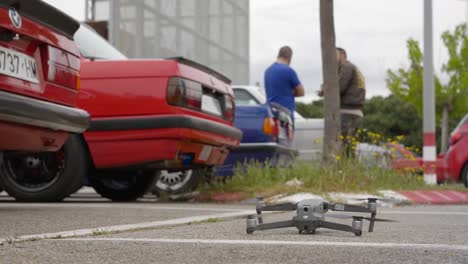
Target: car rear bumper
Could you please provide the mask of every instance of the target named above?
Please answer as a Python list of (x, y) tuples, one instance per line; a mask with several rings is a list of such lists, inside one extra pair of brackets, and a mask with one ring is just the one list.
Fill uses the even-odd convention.
[(238, 129), (234, 127), (213, 121), (191, 116), (181, 115), (168, 115), (166, 116), (134, 117), (112, 118), (93, 119), (89, 131), (115, 131), (138, 130), (161, 129), (192, 129), (225, 136), (239, 141), (242, 137), (242, 132)]
[(130, 140), (108, 141), (93, 142), (87, 141), (95, 167), (99, 169), (120, 168), (164, 169), (187, 169), (204, 166), (213, 166), (223, 164), (229, 152), (228, 148), (221, 146), (215, 146), (187, 140), (171, 139), (147, 139), (145, 140)]
[(275, 154), (273, 153), (282, 154), (295, 156), (299, 155), (297, 149), (275, 143), (241, 143), (239, 147), (234, 151), (236, 152), (257, 153), (268, 153)]
[[(91, 123), (91, 128), (84, 134), (96, 168), (144, 167), (175, 169), (182, 167), (187, 168), (193, 166), (211, 166), (223, 164), (230, 149), (238, 146), (242, 135), (241, 131), (234, 127), (219, 123), (194, 117), (171, 115), (172, 116), (150, 117), (116, 118), (95, 119)], [(190, 157), (190, 162), (183, 164), (186, 157)]]
[(86, 111), (79, 109), (56, 104), (28, 97), (0, 91), (0, 122), (6, 122), (48, 129), (55, 131), (62, 131), (72, 133), (82, 133), (89, 127), (89, 115)]

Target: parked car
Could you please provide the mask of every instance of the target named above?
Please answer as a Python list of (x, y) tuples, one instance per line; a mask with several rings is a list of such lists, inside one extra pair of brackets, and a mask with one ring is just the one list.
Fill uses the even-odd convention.
[(238, 149), (233, 149), (223, 165), (216, 167), (216, 175), (221, 176), (229, 176), (233, 175), (236, 165), (254, 161), (261, 163), (268, 162), (268, 166), (288, 166), (297, 155), (297, 150), (292, 147), (292, 141), (294, 137), (293, 126), (291, 115), (289, 110), (277, 104), (267, 104), (265, 98), (257, 89), (257, 87), (243, 86), (233, 86), (235, 96), (236, 110), (235, 126), (243, 131), (243, 136), (242, 141)]
[[(238, 146), (242, 135), (241, 131), (233, 126), (234, 118), (234, 99), (229, 79), (218, 73), (204, 66), (183, 58), (177, 58), (162, 60), (132, 60), (128, 59), (90, 28), (83, 24), (74, 36), (82, 57), (81, 82), (82, 86), (77, 104), (91, 114), (91, 126), (83, 135), (72, 135), (68, 140), (60, 155), (71, 162), (63, 164), (60, 174), (80, 179), (87, 178), (87, 182), (102, 196), (116, 201), (131, 201), (141, 196), (154, 184), (159, 170), (194, 170), (191, 175), (181, 178), (169, 178), (159, 177), (159, 181), (170, 187), (184, 181), (186, 188), (195, 186), (206, 168), (210, 168), (223, 163), (231, 148)], [(60, 197), (71, 193), (62, 193)], [(75, 191), (81, 186), (75, 186)], [(49, 199), (56, 200), (57, 196)]]
[(455, 181), (460, 181), (464, 183), (465, 187), (468, 187), (468, 114), (463, 118), (451, 134), (450, 145), (448, 150), (443, 157), (443, 169), (437, 171), (438, 179), (439, 182), (451, 179)]
[[(302, 117), (298, 112), (294, 112), (294, 137), (292, 143), (292, 148), (297, 150), (298, 154), (297, 158), (301, 160), (313, 160), (320, 159), (322, 148), (322, 143), (324, 124), (323, 119), (311, 119)], [(236, 86), (233, 90), (240, 89), (245, 90), (245, 92), (249, 94), (244, 102), (239, 102), (242, 100), (235, 98), (238, 103), (257, 105), (258, 104), (266, 104), (265, 88), (254, 86)]]
[(324, 120), (320, 118), (305, 118), (300, 115), (297, 111), (294, 115), (295, 117), (295, 129), (294, 134), (293, 147), (298, 149), (299, 152), (298, 159), (306, 161), (315, 160), (320, 160), (322, 152), (323, 144)]
[[(79, 27), (78, 22), (40, 0), (0, 0), (0, 164), (3, 159), (0, 174), (0, 186), (19, 201), (44, 200), (57, 196), (64, 191), (71, 191), (78, 181), (71, 175), (57, 177), (58, 172), (65, 161), (53, 151), (59, 150), (70, 135), (82, 133), (89, 125), (89, 116), (87, 112), (76, 108), (76, 101), (80, 83), (79, 77), (80, 65), (79, 52), (73, 40), (74, 34)], [(76, 169), (75, 165), (70, 164), (71, 170)]]
[(415, 153), (407, 149), (404, 145), (392, 143), (385, 143), (381, 145), (378, 145), (366, 143), (359, 143), (356, 147), (356, 156), (360, 162), (368, 166), (378, 166), (404, 172), (422, 174), (423, 172), (423, 159)]

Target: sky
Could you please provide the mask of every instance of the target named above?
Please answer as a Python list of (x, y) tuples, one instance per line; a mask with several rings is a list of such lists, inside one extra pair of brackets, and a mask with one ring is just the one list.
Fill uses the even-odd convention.
[[(407, 66), (407, 60), (406, 39), (411, 38), (418, 40), (423, 46), (423, 0), (335, 0), (335, 19), (336, 45), (342, 47), (347, 50), (349, 60), (355, 64), (366, 77), (367, 97), (390, 94), (385, 82), (387, 70)], [(306, 96), (301, 101), (309, 101), (317, 99), (315, 91), (319, 89), (322, 79), (319, 15), (319, 0), (250, 0), (251, 5), (250, 16), (250, 78), (252, 84), (259, 82), (263, 85), (263, 72), (275, 59), (279, 48), (284, 45), (290, 45), (294, 51), (294, 57), (291, 65), (297, 72), (306, 89)], [(436, 73), (440, 74), (441, 65), (447, 60), (447, 55), (440, 37), (445, 30), (453, 30), (455, 26), (466, 21), (468, 14), (467, 6), (468, 0), (433, 0), (434, 52), (434, 66)], [(79, 20), (84, 20), (84, 0), (44, 0)]]

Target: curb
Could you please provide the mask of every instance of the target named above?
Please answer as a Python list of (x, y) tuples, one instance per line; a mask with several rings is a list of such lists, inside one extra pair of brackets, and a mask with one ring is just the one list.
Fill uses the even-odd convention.
[(421, 190), (415, 190), (413, 191), (399, 191), (400, 194), (406, 197), (414, 204), (424, 204), (443, 205), (466, 204), (468, 204), (468, 192), (455, 191), (449, 190), (442, 190), (438, 191), (428, 190), (423, 191)]

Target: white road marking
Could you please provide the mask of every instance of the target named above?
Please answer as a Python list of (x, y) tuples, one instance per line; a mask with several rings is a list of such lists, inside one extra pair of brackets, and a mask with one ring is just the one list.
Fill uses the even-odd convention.
[(377, 211), (378, 214), (392, 214), (411, 215), (432, 215), (451, 216), (461, 215), (463, 216), (467, 215), (468, 217), (468, 212), (459, 212), (443, 211), (443, 207), (440, 207), (441, 211), (440, 212), (428, 211)]
[(63, 241), (75, 241), (90, 242), (94, 241), (117, 242), (135, 242), (158, 243), (194, 244), (215, 244), (238, 245), (276, 245), (285, 246), (289, 245), (294, 246), (294, 245), (305, 246), (331, 246), (354, 247), (394, 248), (402, 248), (425, 249), (452, 250), (461, 250), (468, 251), (468, 246), (464, 245), (434, 244), (397, 243), (383, 243), (361, 242), (340, 242), (318, 241), (297, 241), (265, 240), (216, 240), (194, 239), (169, 239), (147, 238), (75, 238), (71, 239), (63, 239)]
[(43, 239), (50, 239), (67, 238), (92, 235), (98, 233), (104, 233), (121, 232), (141, 229), (150, 228), (156, 228), (182, 225), (195, 222), (206, 221), (210, 219), (227, 219), (243, 217), (252, 214), (256, 214), (255, 210), (250, 210), (246, 211), (241, 211), (208, 215), (196, 216), (174, 219), (159, 221), (138, 223), (134, 224), (119, 225), (103, 227), (76, 230), (41, 234), (27, 235), (11, 238), (0, 238), (0, 245), (7, 243), (12, 243), (38, 240)]
[[(155, 210), (164, 210), (197, 211), (231, 212), (238, 212), (247, 209), (245, 208), (241, 208), (237, 209), (229, 208), (201, 207), (189, 207), (167, 206), (158, 206), (157, 203), (154, 207), (150, 205), (146, 206), (137, 206), (137, 204), (130, 204), (108, 203), (99, 204), (81, 203), (46, 203), (42, 204), (36, 203), (9, 203), (0, 203), (0, 208), (4, 207), (13, 208), (23, 207), (30, 208), (40, 207), (43, 208), (82, 208), (95, 208), (118, 209), (132, 209)], [(377, 210), (378, 214), (390, 214), (413, 215), (438, 215), (447, 216), (452, 215), (454, 216), (459, 215), (463, 216), (468, 215), (468, 211), (464, 212), (448, 211), (443, 211), (443, 207), (440, 207), (440, 211), (399, 211)]]

